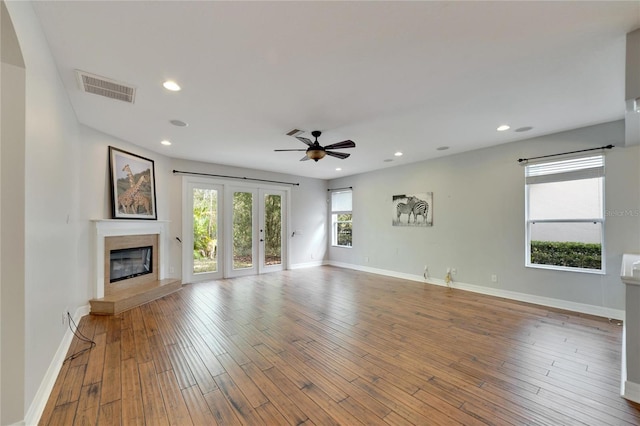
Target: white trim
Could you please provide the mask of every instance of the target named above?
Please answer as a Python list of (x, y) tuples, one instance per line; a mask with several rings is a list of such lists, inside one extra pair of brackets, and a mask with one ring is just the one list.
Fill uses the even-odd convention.
[(625, 318), (623, 325), (622, 339), (621, 372), (621, 388), (620, 393), (622, 397), (633, 402), (640, 403), (640, 384), (627, 380), (627, 368), (626, 345), (626, 334), (627, 332), (626, 327), (627, 323)]
[[(611, 308), (574, 302), (558, 299), (505, 290), (453, 281), (449, 286), (452, 288), (519, 301), (576, 312), (608, 318), (617, 319), (624, 319), (625, 315), (625, 311)], [(422, 275), (415, 275), (380, 269), (365, 267), (358, 265), (339, 262), (329, 261), (329, 265), (352, 269), (414, 281), (441, 286), (448, 286), (443, 280), (429, 277), (426, 281)]]
[(298, 263), (294, 264), (290, 264), (288, 269), (294, 270), (295, 269), (303, 269), (305, 268), (316, 267), (329, 264), (323, 261), (314, 261), (312, 262)]
[(624, 398), (637, 403), (640, 403), (640, 384), (626, 380), (623, 385), (624, 386), (624, 390), (622, 394)]
[[(54, 386), (55, 382), (62, 367), (65, 358), (73, 339), (74, 335), (69, 326), (68, 327), (51, 362), (30, 406), (25, 417), (24, 422), (16, 424), (37, 425), (41, 417)], [(86, 305), (78, 308), (75, 312), (72, 319), (78, 325), (82, 317), (90, 313), (90, 305)]]
[(626, 316), (623, 322), (622, 338), (621, 359), (621, 386), (620, 393), (624, 398), (625, 392), (625, 384), (627, 377), (626, 341), (626, 329), (627, 321)]

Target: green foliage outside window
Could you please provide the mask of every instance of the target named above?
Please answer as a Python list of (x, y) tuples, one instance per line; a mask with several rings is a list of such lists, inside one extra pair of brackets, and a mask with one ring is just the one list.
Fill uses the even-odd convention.
[(252, 259), (253, 237), (252, 233), (253, 229), (252, 225), (253, 195), (251, 192), (235, 192), (233, 198), (233, 253), (234, 269), (252, 267)]
[(217, 271), (217, 191), (197, 188), (193, 190), (193, 247), (194, 273), (209, 272)]
[(282, 245), (281, 241), (282, 229), (281, 200), (281, 195), (266, 195), (264, 199), (265, 211), (265, 221), (264, 238), (265, 242), (264, 246), (265, 254), (265, 263), (268, 265), (277, 264), (281, 264), (281, 249)]
[(601, 244), (593, 243), (563, 242), (537, 241), (531, 241), (531, 263), (534, 264), (559, 266), (598, 270), (602, 269), (601, 248)]
[(352, 245), (352, 213), (346, 214), (338, 214), (336, 223), (337, 229), (337, 245), (351, 247)]

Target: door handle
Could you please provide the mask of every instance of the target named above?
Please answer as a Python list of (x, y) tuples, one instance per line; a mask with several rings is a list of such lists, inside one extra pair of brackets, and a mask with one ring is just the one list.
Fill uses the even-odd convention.
[(261, 242), (264, 242), (264, 240), (262, 239), (258, 240)]

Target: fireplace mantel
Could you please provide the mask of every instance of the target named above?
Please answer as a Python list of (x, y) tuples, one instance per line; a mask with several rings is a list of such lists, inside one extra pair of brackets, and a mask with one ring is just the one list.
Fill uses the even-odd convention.
[(105, 254), (105, 237), (135, 235), (158, 234), (159, 255), (158, 262), (158, 269), (159, 279), (161, 280), (167, 277), (167, 263), (168, 255), (167, 238), (169, 221), (152, 221), (109, 219), (101, 219), (99, 220), (93, 220), (95, 233), (95, 277), (94, 298), (99, 299), (104, 297), (105, 282), (104, 284), (105, 274), (104, 258)]

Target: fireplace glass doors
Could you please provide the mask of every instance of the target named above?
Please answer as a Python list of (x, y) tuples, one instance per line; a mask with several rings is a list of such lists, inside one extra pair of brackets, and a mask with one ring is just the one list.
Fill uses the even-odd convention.
[(110, 251), (110, 282), (112, 283), (143, 275), (152, 273), (153, 269), (153, 250), (151, 245), (145, 247), (141, 247), (118, 249)]

